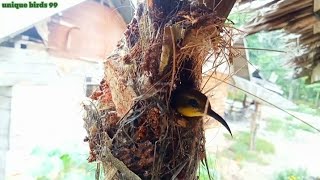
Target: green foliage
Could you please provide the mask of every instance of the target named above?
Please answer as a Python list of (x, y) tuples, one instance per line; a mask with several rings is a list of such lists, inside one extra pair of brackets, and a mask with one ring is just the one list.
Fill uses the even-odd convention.
[[(273, 72), (274, 73), (279, 76), (278, 77), (276, 84), (280, 86), (284, 92), (284, 96), (289, 98), (297, 103), (298, 102), (305, 104), (309, 107), (315, 109), (319, 108), (320, 101), (318, 93), (320, 88), (319, 87), (320, 85), (312, 85), (306, 86), (305, 82), (306, 78), (295, 79), (293, 80), (291, 75), (289, 75), (293, 73), (293, 68), (287, 65), (289, 61), (293, 58), (293, 53), (288, 53), (287, 39), (285, 34), (283, 30), (276, 30), (278, 31), (264, 32), (260, 32), (246, 37), (247, 44), (247, 48), (249, 48), (249, 56), (250, 64), (253, 64), (259, 67), (262, 74), (267, 80)], [(228, 18), (233, 22), (235, 27), (237, 28), (244, 25), (249, 22), (250, 19), (256, 15), (253, 13), (244, 12), (240, 12), (232, 11)], [(269, 50), (278, 50), (283, 51), (287, 53), (275, 52)], [(320, 116), (320, 111), (318, 110), (319, 113), (315, 114), (312, 111), (311, 114)], [(266, 49), (264, 50), (256, 50), (252, 48)], [(290, 83), (287, 81), (290, 80)]]
[[(318, 92), (318, 86), (306, 86), (306, 78), (292, 79), (291, 74), (293, 73), (293, 69), (287, 65), (291, 57), (283, 53), (273, 52), (266, 50), (262, 51), (254, 50), (249, 50), (249, 58), (251, 63), (259, 67), (262, 74), (267, 80), (273, 72), (279, 77), (275, 83), (280, 86), (283, 91), (285, 97), (289, 97), (290, 93), (290, 99), (299, 104), (303, 104), (310, 109), (314, 109), (314, 111), (306, 112), (315, 115), (320, 115), (315, 109), (319, 108), (318, 104), (319, 100), (315, 98)], [(249, 48), (257, 48), (274, 50), (279, 50), (286, 51), (286, 42), (282, 36), (282, 31), (272, 31), (274, 32), (263, 33), (263, 32), (248, 36), (246, 39)], [(304, 112), (303, 109), (301, 109), (301, 112)], [(290, 83), (287, 82), (290, 80)]]
[[(270, 51), (268, 50), (275, 50), (286, 51), (286, 41), (284, 38), (280, 38), (283, 36), (283, 31), (273, 31), (271, 32), (262, 32), (251, 35), (246, 37), (247, 44), (247, 48), (249, 48), (249, 57), (246, 57), (251, 61), (248, 63), (258, 66), (262, 75), (268, 79), (272, 73), (278, 74), (279, 79), (275, 82), (281, 86), (286, 95), (288, 95), (290, 84), (288, 81), (288, 73), (293, 70), (284, 65), (287, 63), (289, 57), (286, 57), (285, 53)], [(254, 14), (234, 12), (228, 16), (235, 24), (235, 28), (246, 24), (254, 15)], [(266, 50), (258, 50), (252, 49), (254, 48), (264, 49)]]
[(287, 116), (284, 118), (288, 121), (293, 121), (294, 119), (295, 118), (291, 116)]
[(271, 118), (267, 119), (266, 130), (270, 132), (278, 133), (279, 132), (283, 133), (283, 135), (289, 139), (293, 139), (296, 134), (296, 132), (300, 130), (309, 132), (313, 133), (316, 131), (309, 126), (305, 124), (303, 124), (299, 122), (298, 123), (293, 121), (292, 120), (292, 116), (290, 119), (289, 117), (284, 119), (275, 118)]
[(284, 124), (282, 120), (277, 118), (271, 118), (267, 120), (266, 130), (269, 131), (274, 132), (278, 132), (283, 128)]
[(317, 107), (312, 108), (313, 105), (309, 102), (310, 103), (303, 101), (305, 100), (298, 100), (296, 101), (295, 101), (298, 105), (299, 112), (308, 114), (316, 116), (320, 116), (320, 111), (316, 109), (315, 108)]
[(228, 91), (228, 99), (235, 101), (239, 101), (242, 102), (244, 100), (245, 94), (244, 92), (237, 90), (233, 91)]
[(88, 155), (80, 149), (74, 146), (74, 150), (67, 150), (57, 149), (49, 150), (39, 147), (35, 147), (31, 153), (36, 161), (37, 167), (30, 167), (30, 172), (34, 179), (40, 180), (59, 179), (70, 180), (74, 179), (81, 180), (89, 180), (93, 179), (95, 171), (95, 164), (89, 164), (86, 159)]
[(284, 170), (278, 173), (276, 177), (276, 180), (303, 180), (308, 179), (308, 175), (306, 170), (304, 169), (286, 169), (288, 170)]
[(72, 165), (73, 161), (70, 155), (68, 154), (64, 154), (60, 156), (60, 160), (63, 162), (63, 171), (67, 172), (71, 170), (70, 169), (72, 168)]
[(263, 164), (264, 165), (269, 163), (261, 156), (264, 154), (274, 154), (275, 152), (275, 148), (273, 144), (263, 139), (259, 138), (256, 139), (256, 150), (254, 151), (250, 151), (249, 148), (250, 138), (250, 134), (246, 132), (240, 132), (235, 134), (233, 140), (228, 134), (224, 134), (225, 138), (229, 139), (229, 140), (233, 141), (232, 145), (230, 146), (229, 151), (226, 151), (226, 156), (236, 160), (240, 162), (244, 161), (255, 162), (259, 164)]
[(44, 176), (39, 176), (41, 177), (37, 177), (36, 180), (51, 180), (49, 178)]
[[(217, 173), (215, 169), (216, 165), (216, 156), (214, 155), (207, 154), (207, 160), (208, 164), (208, 169), (207, 169), (205, 165), (206, 164), (201, 163), (199, 168), (198, 171), (198, 176), (200, 180), (209, 180), (211, 177), (211, 180), (219, 179), (218, 178), (218, 171)], [(208, 170), (209, 168), (209, 173), (208, 175)], [(210, 173), (210, 178), (209, 176)]]
[(296, 128), (301, 130), (313, 133), (316, 133), (315, 129), (314, 129), (309, 126), (305, 124), (301, 124), (301, 123), (298, 125), (296, 125)]
[(270, 142), (263, 139), (258, 138), (256, 142), (256, 151), (261, 152), (265, 154), (273, 154), (275, 153), (275, 149), (274, 145)]
[(318, 95), (319, 89), (318, 89), (319, 83), (316, 84), (306, 85), (305, 84), (307, 78), (302, 78), (292, 81), (296, 84), (294, 91), (294, 95), (293, 99), (295, 103), (299, 105), (299, 112), (311, 114), (320, 116), (319, 108), (319, 99)]
[(279, 52), (267, 51), (270, 50), (279, 50), (286, 51), (285, 46), (285, 40), (282, 38), (278, 38), (282, 36), (282, 31), (272, 31), (274, 32), (263, 33), (259, 33), (246, 37), (247, 43), (249, 48), (256, 48), (267, 49), (265, 50), (249, 50), (249, 58), (251, 63), (259, 67), (261, 73), (267, 80), (273, 72), (274, 73), (279, 76), (278, 77), (276, 84), (280, 86), (284, 92), (285, 95), (288, 96), (291, 84), (287, 80), (291, 78), (289, 75), (292, 69), (285, 65), (287, 62), (289, 57), (286, 57), (286, 54)]
[(296, 129), (294, 125), (293, 127), (293, 124), (288, 122), (284, 119), (275, 118), (271, 118), (267, 120), (266, 129), (268, 131), (276, 133), (280, 132), (284, 135), (289, 139), (295, 138), (294, 137), (296, 133)]
[(254, 15), (253, 13), (244, 12), (240, 13), (242, 12), (231, 12), (228, 17), (228, 19), (232, 21), (233, 24), (234, 22), (234, 27), (238, 28), (243, 25), (251, 19)]

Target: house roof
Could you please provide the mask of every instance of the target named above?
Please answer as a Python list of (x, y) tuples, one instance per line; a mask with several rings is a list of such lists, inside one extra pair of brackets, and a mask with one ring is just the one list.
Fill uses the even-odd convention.
[(71, 7), (84, 1), (85, 0), (70, 0), (66, 1), (62, 0), (55, 0), (58, 4), (57, 8), (23, 8), (19, 9), (11, 8), (2, 8), (0, 12), (0, 21), (2, 25), (2, 28), (0, 28), (0, 42), (2, 42), (8, 39), (13, 37), (18, 34), (28, 29), (34, 25), (34, 24), (39, 22), (57, 13), (67, 9)]
[[(2, 8), (0, 12), (0, 21), (2, 25), (2, 28), (0, 28), (0, 43), (14, 37), (15, 36), (32, 27), (37, 23), (42, 21), (57, 13), (61, 12), (83, 2), (87, 0), (55, 0), (59, 5), (55, 8), (22, 8), (18, 9), (12, 8)], [(107, 2), (110, 7), (117, 9), (128, 24), (134, 14), (133, 9), (131, 3), (130, 5), (130, 0), (124, 0), (120, 1), (116, 0), (109, 0)], [(101, 2), (105, 3), (103, 0)], [(50, 2), (44, 1), (48, 3)]]
[(299, 35), (295, 37), (294, 36), (292, 40), (297, 42), (301, 47), (304, 51), (304, 53), (292, 59), (291, 61), (295, 68), (295, 78), (306, 76), (313, 82), (320, 80), (312, 78), (318, 71), (314, 71), (315, 67), (320, 66), (320, 21), (316, 14), (316, 8), (314, 4), (315, 0), (272, 0), (258, 8), (253, 9), (254, 11), (258, 11), (258, 15), (253, 19), (246, 28), (248, 34), (252, 34), (256, 33), (260, 31), (271, 31), (275, 30), (284, 29), (288, 34), (291, 33)]

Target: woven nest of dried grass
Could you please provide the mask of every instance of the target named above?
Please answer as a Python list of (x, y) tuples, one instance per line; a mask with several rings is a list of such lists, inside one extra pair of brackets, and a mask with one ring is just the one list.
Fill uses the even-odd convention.
[[(88, 135), (86, 139), (89, 143), (90, 151), (89, 162), (101, 161), (109, 179), (116, 179), (122, 176), (134, 179), (197, 179), (197, 169), (201, 160), (205, 160), (205, 140), (202, 119), (187, 120), (175, 112), (170, 105), (171, 92), (179, 86), (198, 89), (200, 88), (202, 77), (202, 67), (210, 53), (216, 55), (231, 50), (231, 33), (226, 26), (223, 19), (218, 18), (211, 10), (202, 5), (193, 5), (189, 3), (183, 3), (178, 6), (173, 13), (165, 14), (158, 9), (148, 6), (140, 6), (137, 11), (137, 15), (129, 25), (124, 37), (119, 43), (117, 48), (112, 55), (108, 57), (105, 63), (105, 76), (101, 83), (100, 88), (94, 92), (92, 96), (93, 102), (83, 105), (87, 113), (84, 119)], [(213, 71), (216, 67), (217, 63), (213, 61)]]

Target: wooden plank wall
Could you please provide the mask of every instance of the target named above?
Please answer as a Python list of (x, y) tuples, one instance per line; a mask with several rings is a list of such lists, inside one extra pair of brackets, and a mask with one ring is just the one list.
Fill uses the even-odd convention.
[(10, 126), (11, 108), (11, 99), (12, 87), (10, 86), (0, 86), (0, 118), (1, 116), (0, 123), (0, 172), (0, 179), (5, 179), (5, 172), (6, 158), (6, 154), (9, 149)]
[(0, 86), (11, 86), (18, 83), (47, 84), (60, 78), (66, 76), (72, 76), (83, 77), (87, 76), (92, 77), (97, 77), (97, 74), (102, 74), (103, 72), (101, 63), (94, 61), (90, 61), (75, 59), (60, 58), (52, 56), (45, 51), (35, 50), (29, 50), (0, 47)]
[(39, 84), (43, 83), (47, 83), (49, 81), (58, 77), (56, 66), (46, 51), (28, 50), (18, 49), (12, 48), (0, 47), (0, 86), (11, 86), (17, 83), (26, 82), (39, 83)]
[[(209, 82), (206, 85), (203, 90), (204, 93), (210, 89), (213, 89), (207, 94), (206, 94), (209, 98), (210, 104), (211, 104), (214, 111), (223, 117), (224, 117), (225, 107), (225, 103), (227, 98), (228, 92), (228, 85), (225, 83), (220, 82), (222, 81), (226, 81), (230, 83), (229, 81), (228, 74), (218, 72), (214, 74), (213, 73), (213, 77), (208, 76), (204, 76), (203, 78), (203, 82), (205, 82), (210, 78)], [(212, 118), (205, 118), (204, 121), (205, 126), (204, 124), (205, 129), (209, 129), (211, 128), (220, 126), (220, 125), (217, 121), (213, 121)]]

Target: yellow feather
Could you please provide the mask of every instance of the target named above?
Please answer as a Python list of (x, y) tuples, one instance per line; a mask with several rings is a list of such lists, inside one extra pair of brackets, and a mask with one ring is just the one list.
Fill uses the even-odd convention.
[(196, 117), (203, 116), (204, 114), (200, 112), (195, 108), (191, 107), (178, 107), (177, 109), (179, 113), (183, 115), (183, 116), (190, 117)]

